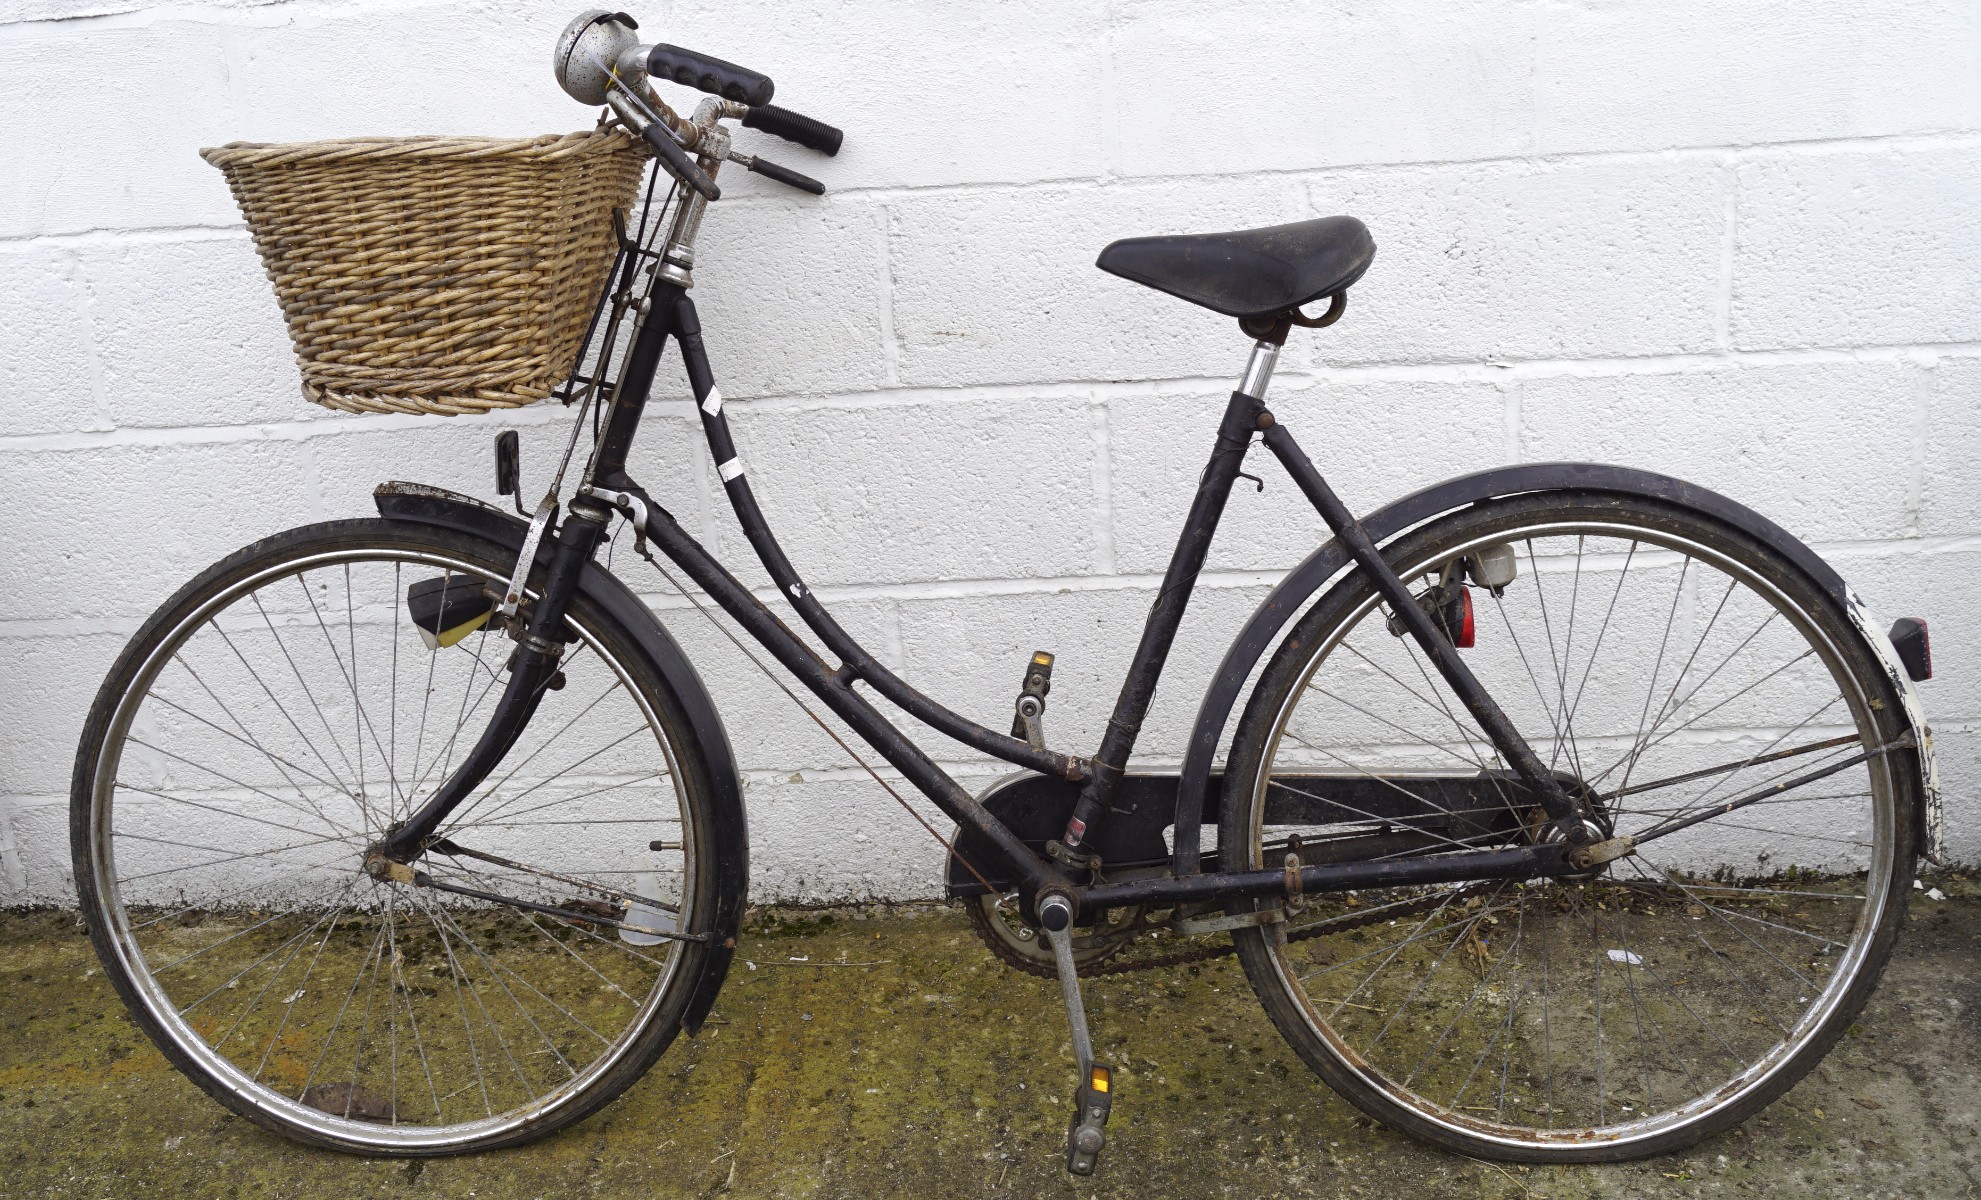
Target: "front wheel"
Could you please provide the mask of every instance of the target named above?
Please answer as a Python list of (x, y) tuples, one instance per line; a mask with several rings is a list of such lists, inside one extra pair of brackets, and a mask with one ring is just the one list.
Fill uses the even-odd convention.
[(717, 903), (710, 776), (678, 704), (637, 637), (581, 594), (572, 604), (562, 665), (529, 725), (501, 765), (437, 831), (447, 839), (413, 864), (425, 883), (371, 877), (364, 852), (422, 802), (475, 742), (502, 690), (509, 639), (476, 622), (505, 583), (514, 553), (451, 530), (369, 519), (300, 528), (246, 547), (189, 583), (144, 625), (107, 677), (86, 725), (74, 779), (71, 829), (78, 896), (105, 971), (143, 1029), (175, 1065), (234, 1112), (310, 1144), (370, 1155), (436, 1154), (513, 1145), (580, 1120), (629, 1086), (671, 1042), (710, 957), (702, 940)]
[[(1559, 491), (1483, 503), (1422, 526), (1385, 549), (1392, 566), (1471, 645), (1459, 653), (1566, 789), (1583, 797), (1605, 834), (1647, 837), (1632, 855), (1578, 878), (1382, 888), (1315, 898), (1280, 925), (1236, 935), (1242, 964), (1271, 1018), (1306, 1062), (1353, 1104), (1390, 1126), (1473, 1157), (1536, 1162), (1615, 1161), (1669, 1152), (1732, 1126), (1782, 1094), (1828, 1052), (1863, 1007), (1897, 938), (1913, 873), (1922, 789), (1914, 756), (1886, 748), (1906, 731), (1891, 685), (1838, 602), (1765, 544), (1704, 514), (1648, 500)], [(1460, 703), (1358, 571), (1337, 584), (1299, 621), (1261, 677), (1234, 745), (1219, 835), (1225, 870), (1279, 868), (1290, 853), (1308, 862), (1428, 855), (1550, 838), (1550, 826)], [(1720, 807), (1780, 783), (1788, 788), (1728, 812)]]

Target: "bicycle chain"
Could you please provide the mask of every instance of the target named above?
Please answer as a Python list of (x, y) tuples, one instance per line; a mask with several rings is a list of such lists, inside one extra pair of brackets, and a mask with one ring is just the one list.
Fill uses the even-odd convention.
[[(1381, 906), (1368, 914), (1348, 914), (1289, 933), (1285, 940), (1290, 943), (1367, 927), (1448, 904), (1475, 891), (1477, 887), (1464, 889), (1457, 897), (1448, 894), (1429, 896), (1411, 904)], [(1111, 952), (1109, 958), (1079, 967), (1077, 974), (1083, 979), (1132, 973), (1213, 960), (1236, 953), (1236, 943), (1228, 940), (1222, 944), (1180, 951), (1165, 955), (1117, 961)], [(1025, 958), (972, 921), (972, 925), (979, 937), (1000, 960), (1019, 971), (1046, 979), (1057, 979), (1057, 971), (1048, 964)]]

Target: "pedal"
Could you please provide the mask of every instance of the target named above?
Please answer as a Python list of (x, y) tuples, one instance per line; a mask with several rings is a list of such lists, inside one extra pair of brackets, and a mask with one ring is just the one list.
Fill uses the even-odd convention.
[(1076, 1090), (1075, 1107), (1068, 1135), (1067, 1169), (1072, 1175), (1089, 1176), (1095, 1172), (1099, 1154), (1106, 1142), (1104, 1129), (1111, 1110), (1111, 1070), (1106, 1066), (1095, 1064), (1089, 1068), (1087, 1082)]
[(1075, 1092), (1075, 1107), (1068, 1134), (1067, 1170), (1077, 1176), (1093, 1175), (1106, 1140), (1104, 1129), (1111, 1110), (1111, 1069), (1095, 1063), (1071, 941), (1071, 905), (1062, 897), (1050, 897), (1040, 904), (1040, 916), (1051, 948), (1068, 1013), (1072, 1044), (1080, 1071), (1080, 1083)]
[(1049, 652), (1035, 651), (1028, 665), (1024, 682), (1015, 704), (1015, 714), (1010, 736), (1026, 740), (1034, 749), (1045, 750), (1042, 716), (1046, 697), (1049, 692), (1054, 656)]

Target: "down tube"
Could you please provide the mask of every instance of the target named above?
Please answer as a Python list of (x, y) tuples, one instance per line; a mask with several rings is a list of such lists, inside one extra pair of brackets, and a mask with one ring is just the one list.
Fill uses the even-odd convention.
[(834, 672), (658, 505), (648, 504), (647, 535), (758, 642), (948, 816), (985, 837), (1001, 851), (1012, 869), (1030, 888), (1067, 883), (1060, 871), (1033, 851), (867, 702), (839, 672)]

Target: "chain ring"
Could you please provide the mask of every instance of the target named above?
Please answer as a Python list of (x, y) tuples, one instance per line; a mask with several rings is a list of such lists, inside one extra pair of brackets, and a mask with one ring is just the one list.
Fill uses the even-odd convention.
[[(1057, 972), (1053, 955), (1048, 944), (1035, 928), (1018, 921), (1014, 913), (1007, 913), (1003, 907), (1006, 898), (991, 893), (967, 899), (964, 904), (973, 929), (988, 948), (1002, 961), (1018, 970), (1044, 978), (1057, 979)], [(1104, 973), (1102, 965), (1129, 942), (1129, 936), (1102, 940), (1099, 945), (1075, 945), (1074, 958), (1079, 977), (1085, 978)]]

